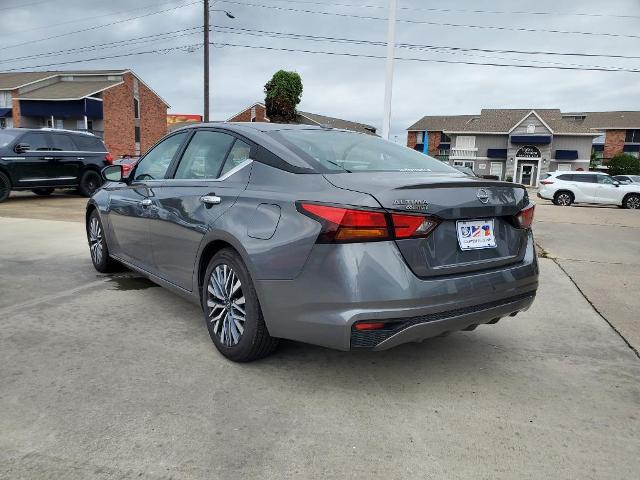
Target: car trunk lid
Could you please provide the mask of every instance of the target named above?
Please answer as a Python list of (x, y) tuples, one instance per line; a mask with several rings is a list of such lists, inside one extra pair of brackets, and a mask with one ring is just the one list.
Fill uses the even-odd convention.
[[(488, 269), (519, 262), (524, 256), (528, 230), (517, 228), (512, 218), (529, 203), (527, 192), (522, 186), (507, 182), (490, 181), (468, 176), (422, 172), (360, 172), (329, 174), (325, 175), (328, 181), (339, 188), (371, 194), (385, 210), (424, 214), (437, 217), (441, 223), (428, 237), (396, 240), (403, 257), (416, 275), (426, 277), (460, 273)], [(457, 222), (465, 220), (493, 220), (496, 247), (489, 248), (462, 250), (458, 241)]]

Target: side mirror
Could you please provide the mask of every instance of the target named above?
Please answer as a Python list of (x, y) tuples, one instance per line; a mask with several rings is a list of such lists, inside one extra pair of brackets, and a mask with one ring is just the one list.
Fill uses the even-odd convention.
[(112, 182), (124, 182), (123, 175), (123, 170), (122, 165), (117, 164), (115, 165), (109, 165), (102, 169), (102, 176), (105, 181)]
[(622, 182), (620, 182), (616, 180), (614, 180), (613, 183), (616, 187), (619, 187), (621, 183)]
[(31, 150), (31, 146), (29, 144), (25, 143), (18, 143), (15, 147), (14, 149), (16, 153), (23, 153), (27, 151)]

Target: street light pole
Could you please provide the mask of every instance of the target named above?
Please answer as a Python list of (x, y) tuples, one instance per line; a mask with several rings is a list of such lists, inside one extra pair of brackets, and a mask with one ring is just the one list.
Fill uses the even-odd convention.
[(389, 0), (388, 27), (387, 45), (386, 68), (385, 88), (384, 111), (382, 137), (388, 141), (389, 138), (391, 115), (392, 86), (393, 78), (395, 43), (396, 14), (397, 8), (397, 0)]
[(209, 29), (209, 0), (204, 0), (204, 25), (203, 29), (204, 39), (204, 103), (203, 114), (204, 122), (209, 122)]

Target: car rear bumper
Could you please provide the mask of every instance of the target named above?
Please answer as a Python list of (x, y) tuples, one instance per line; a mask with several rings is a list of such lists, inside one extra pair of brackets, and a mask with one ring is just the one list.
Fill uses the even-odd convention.
[[(301, 274), (294, 280), (260, 280), (255, 282), (266, 323), (271, 335), (342, 350), (354, 348), (369, 348), (382, 349), (483, 323), (526, 309), (531, 305), (538, 285), (538, 267), (532, 235), (530, 233), (523, 261), (511, 265), (477, 272), (426, 279), (417, 278), (406, 264), (394, 242), (382, 242), (336, 245), (315, 245)], [(359, 343), (359, 335), (354, 336), (353, 324), (363, 320), (388, 322), (393, 331), (377, 342)]]

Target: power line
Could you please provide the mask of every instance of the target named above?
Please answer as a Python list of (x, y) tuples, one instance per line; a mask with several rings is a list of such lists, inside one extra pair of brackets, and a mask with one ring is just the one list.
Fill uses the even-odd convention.
[(92, 31), (101, 28), (127, 22), (138, 19), (175, 10), (192, 5), (201, 3), (199, 0), (195, 1), (170, 8), (152, 12), (107, 23), (84, 28), (82, 29), (50, 36), (9, 45), (4, 45), (3, 49), (11, 48), (58, 38), (88, 31)]
[[(639, 39), (640, 35), (599, 32), (577, 31), (550, 29), (538, 29), (523, 27), (510, 27), (491, 25), (485, 25), (463, 24), (426, 21), (422, 20), (398, 19), (397, 21), (402, 23), (462, 28), (484, 29), (508, 31), (544, 33), (567, 34), (571, 34), (589, 36), (603, 36), (619, 38), (632, 38)], [(360, 15), (343, 13), (302, 9), (261, 4), (240, 2), (236, 0), (220, 0), (226, 3), (285, 11), (300, 13), (308, 13), (322, 15), (371, 20), (388, 21), (388, 18), (364, 15)]]
[[(396, 46), (401, 48), (422, 49), (445, 50), (490, 53), (502, 53), (532, 55), (571, 56), (594, 58), (640, 59), (640, 56), (629, 56), (613, 54), (600, 54), (544, 51), (531, 51), (500, 49), (490, 49), (436, 45), (404, 43), (396, 43)], [(385, 46), (386, 42), (382, 41), (366, 40), (340, 37), (322, 36), (263, 30), (248, 29), (236, 27), (224, 26), (218, 26), (213, 30), (222, 33), (233, 33), (234, 31), (257, 33), (263, 34), (269, 36), (300, 39), (323, 40), (339, 43), (348, 43), (379, 46)]]
[[(46, 52), (30, 55), (23, 56), (4, 59), (0, 59), (0, 63), (38, 58), (57, 56), (74, 53), (81, 53), (99, 48), (109, 48), (121, 46), (124, 44), (128, 46), (132, 44), (137, 44), (176, 38), (202, 32), (202, 27), (198, 26), (189, 28), (138, 37), (130, 38), (111, 42), (107, 42), (69, 49)], [(183, 35), (173, 35), (184, 32), (190, 32)], [(165, 38), (157, 38), (159, 37), (167, 37)]]
[(166, 53), (177, 50), (182, 50), (191, 53), (202, 46), (202, 42), (198, 43), (177, 46), (138, 52), (133, 52), (122, 54), (106, 56), (96, 57), (85, 59), (74, 60), (63, 62), (28, 66), (5, 70), (5, 72), (19, 71), (24, 70), (29, 70), (53, 66), (66, 65), (77, 63), (81, 63), (93, 61), (127, 57), (146, 54), (161, 53)]
[[(579, 12), (560, 12), (538, 11), (513, 11), (485, 10), (479, 9), (471, 10), (459, 9), (437, 8), (433, 7), (429, 8), (399, 6), (398, 9), (414, 12), (421, 11), (435, 13), (462, 13), (485, 14), (525, 15), (540, 16), (571, 16), (594, 17), (603, 17), (633, 19), (640, 19), (639, 15), (606, 14)], [(275, 0), (273, 1), (300, 4), (305, 4), (323, 6), (327, 6), (376, 9), (387, 9), (386, 5), (359, 4), (343, 3), (336, 3), (301, 0)]]
[(11, 6), (0, 8), (0, 11), (3, 11), (18, 8), (24, 8), (24, 7), (36, 5), (48, 2), (48, 0), (43, 0), (35, 2), (18, 4)]

